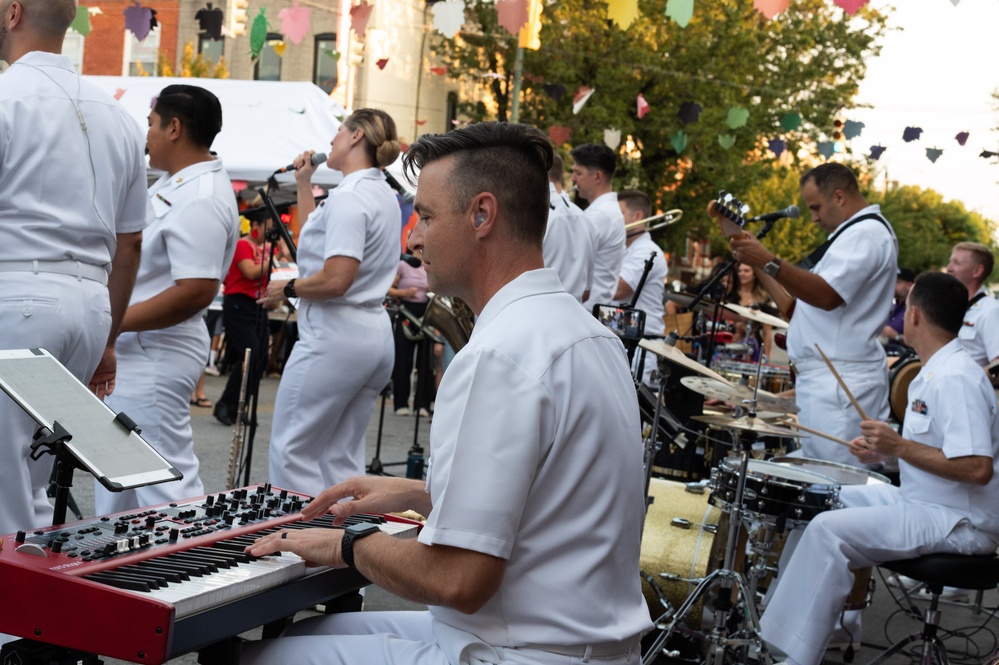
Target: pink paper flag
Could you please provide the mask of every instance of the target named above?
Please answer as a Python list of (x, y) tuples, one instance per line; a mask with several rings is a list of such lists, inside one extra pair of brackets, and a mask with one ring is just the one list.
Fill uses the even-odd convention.
[(120, 88), (116, 88), (114, 95), (113, 95), (115, 99), (120, 101), (120, 100), (125, 93), (127, 89)]
[(528, 0), (496, 0), (496, 4), (498, 23), (512, 34), (518, 34), (522, 26), (526, 24), (529, 18), (529, 13)]
[(369, 18), (373, 7), (362, 0), (360, 4), (351, 7), (350, 13), (351, 19), (351, 29), (360, 37), (364, 35)]
[(278, 15), (281, 22), (281, 31), (293, 44), (299, 44), (310, 32), (310, 21), (311, 9), (299, 6), (298, 0), (295, 0), (292, 7), (282, 9)]
[(846, 14), (852, 15), (859, 9), (869, 2), (869, 0), (834, 0), (834, 4), (845, 10)]
[(769, 20), (775, 16), (787, 10), (789, 4), (789, 0), (754, 0), (754, 8), (762, 14)]
[(567, 143), (571, 135), (571, 128), (569, 127), (556, 125), (549, 127), (548, 131), (551, 141), (557, 146)]
[(437, 75), (441, 76), (445, 76), (447, 73), (447, 67), (437, 66), (435, 67), (431, 67), (429, 71)]
[(638, 93), (637, 98), (637, 115), (640, 120), (649, 112), (650, 106), (644, 98), (642, 93)]
[(376, 61), (376, 65), (379, 69), (380, 70), (384, 70), (385, 66), (386, 66), (389, 59), (387, 58), (381, 58)]
[(578, 114), (595, 91), (596, 90), (586, 86), (580, 86), (573, 98), (573, 115)]

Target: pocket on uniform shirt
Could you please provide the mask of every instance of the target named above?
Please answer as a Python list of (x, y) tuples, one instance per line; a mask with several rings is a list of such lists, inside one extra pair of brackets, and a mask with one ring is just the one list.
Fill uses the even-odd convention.
[(905, 414), (905, 431), (911, 434), (924, 434), (930, 432), (931, 420), (929, 416), (914, 411), (911, 404)]

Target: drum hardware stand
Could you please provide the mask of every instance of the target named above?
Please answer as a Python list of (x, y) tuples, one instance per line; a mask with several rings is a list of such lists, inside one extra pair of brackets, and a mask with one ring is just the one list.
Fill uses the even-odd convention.
[[(742, 574), (734, 569), (736, 552), (739, 540), (739, 530), (743, 522), (743, 505), (750, 452), (755, 436), (748, 432), (740, 432), (737, 437), (741, 445), (740, 469), (727, 536), (724, 561), (722, 568), (715, 570), (700, 581), (695, 589), (675, 613), (668, 611), (655, 622), (660, 633), (643, 657), (643, 665), (651, 665), (694, 605), (703, 596), (719, 581), (717, 594), (713, 602), (714, 616), (713, 626), (708, 634), (698, 633), (708, 643), (708, 652), (705, 661), (705, 665), (724, 665), (727, 650), (731, 648), (752, 648), (756, 661), (762, 665), (772, 665), (773, 661), (766, 644), (760, 637), (759, 615), (756, 607), (754, 595)], [(743, 618), (747, 625), (735, 636), (730, 635), (729, 619), (738, 602), (733, 600), (733, 592), (736, 586), (743, 605)], [(755, 417), (757, 399), (755, 394), (749, 405), (750, 411), (749, 417)], [(681, 630), (685, 634), (698, 634), (694, 631)]]

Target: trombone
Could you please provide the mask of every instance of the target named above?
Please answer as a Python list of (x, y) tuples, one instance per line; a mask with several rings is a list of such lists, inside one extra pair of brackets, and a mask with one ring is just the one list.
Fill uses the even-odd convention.
[(646, 230), (651, 231), (668, 226), (680, 220), (683, 215), (683, 211), (679, 209), (674, 209), (626, 224), (624, 228), (628, 230), (636, 228), (649, 222), (661, 218), (666, 218), (660, 222), (651, 226)]

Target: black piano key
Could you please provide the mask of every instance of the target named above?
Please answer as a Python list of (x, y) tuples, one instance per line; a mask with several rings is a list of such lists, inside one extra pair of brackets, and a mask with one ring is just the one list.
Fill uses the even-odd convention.
[(149, 593), (151, 586), (148, 580), (138, 579), (128, 575), (122, 574), (117, 574), (107, 571), (103, 571), (86, 576), (84, 576), (88, 579), (119, 588)]
[(128, 569), (130, 566), (123, 566), (105, 571), (114, 574), (126, 575), (133, 578), (147, 581), (151, 589), (161, 588), (168, 586), (169, 581), (159, 575), (153, 573), (141, 571), (137, 569)]
[(126, 572), (134, 571), (143, 574), (154, 575), (168, 582), (179, 583), (183, 579), (180, 573), (166, 569), (153, 567), (144, 562), (134, 564), (117, 569)]
[(176, 552), (169, 555), (166, 560), (186, 563), (196, 568), (204, 575), (217, 572), (218, 568), (213, 562), (207, 562), (202, 558), (194, 557), (184, 552)]
[(169, 555), (154, 559), (156, 566), (167, 569), (176, 571), (187, 576), (203, 577), (207, 572), (202, 569), (202, 566), (185, 561), (175, 560), (168, 559)]
[(191, 554), (204, 557), (208, 560), (214, 562), (220, 567), (233, 567), (240, 562), (234, 557), (228, 556), (229, 553), (216, 550), (210, 547), (196, 547), (186, 551)]
[(204, 546), (206, 547), (196, 547), (190, 551), (209, 556), (219, 558), (229, 562), (234, 566), (243, 563), (247, 563), (253, 560), (251, 556), (245, 552), (235, 552), (214, 547)]

